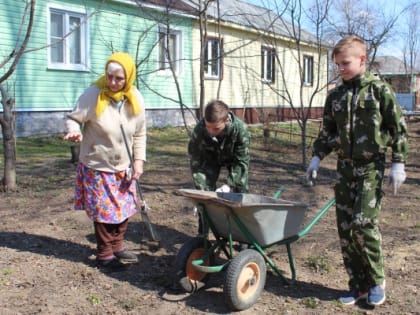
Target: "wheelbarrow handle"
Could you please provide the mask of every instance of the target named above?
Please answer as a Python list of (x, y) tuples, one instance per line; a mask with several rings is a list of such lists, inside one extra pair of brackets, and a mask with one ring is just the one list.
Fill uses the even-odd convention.
[(335, 198), (331, 198), (327, 203), (318, 213), (307, 225), (304, 229), (297, 233), (297, 237), (300, 238), (306, 235), (312, 228), (325, 214), (335, 203)]
[(286, 187), (280, 186), (282, 187), (278, 188), (278, 190), (274, 193), (273, 198), (278, 199), (282, 193), (286, 190)]

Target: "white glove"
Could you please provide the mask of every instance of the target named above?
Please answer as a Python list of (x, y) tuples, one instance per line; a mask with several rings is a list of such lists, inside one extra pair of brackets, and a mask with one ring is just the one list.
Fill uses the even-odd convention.
[(308, 180), (311, 181), (317, 177), (317, 172), (319, 168), (320, 162), (320, 158), (317, 156), (313, 156), (307, 169), (306, 174)]
[(226, 193), (230, 192), (230, 187), (227, 185), (225, 184), (220, 187), (216, 189), (216, 192), (221, 192)]
[(398, 190), (406, 179), (406, 174), (404, 169), (405, 167), (404, 163), (392, 163), (390, 172), (389, 177), (389, 184), (392, 185), (394, 195), (396, 195)]

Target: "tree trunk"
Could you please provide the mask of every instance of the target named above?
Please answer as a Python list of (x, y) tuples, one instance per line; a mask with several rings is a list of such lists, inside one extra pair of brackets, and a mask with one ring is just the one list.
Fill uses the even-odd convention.
[(4, 176), (2, 179), (2, 191), (17, 190), (16, 179), (16, 152), (15, 119), (15, 114), (13, 110), (15, 101), (13, 98), (9, 98), (5, 90), (1, 84), (0, 89), (2, 98), (1, 101), (3, 105), (3, 115), (0, 119), (0, 123), (2, 127), (3, 142), (4, 156)]
[(305, 117), (303, 120), (302, 118), (301, 131), (301, 142), (302, 148), (301, 146), (302, 152), (302, 167), (305, 169), (307, 165), (307, 124), (307, 120)]

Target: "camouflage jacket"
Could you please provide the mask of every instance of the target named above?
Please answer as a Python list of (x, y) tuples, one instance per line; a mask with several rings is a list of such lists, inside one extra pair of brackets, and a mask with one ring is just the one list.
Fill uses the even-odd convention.
[(313, 146), (313, 155), (317, 155), (321, 160), (332, 151), (336, 151), (340, 159), (351, 159), (355, 161), (368, 161), (384, 155), (388, 146), (392, 147), (392, 162), (406, 162), (408, 148), (406, 124), (392, 88), (386, 83), (370, 73), (366, 73), (358, 78), (344, 82), (329, 92), (326, 100), (324, 109), (323, 126)]
[[(190, 164), (192, 173), (202, 172), (206, 173), (214, 168), (218, 169), (222, 166), (226, 166), (229, 171), (228, 180), (228, 184), (234, 187), (239, 187), (248, 181), (248, 177), (250, 157), (249, 149), (250, 143), (250, 135), (245, 123), (232, 113), (230, 113), (231, 121), (227, 126), (224, 132), (224, 136), (219, 139), (212, 139), (205, 126), (204, 118), (200, 120), (195, 127), (188, 145), (188, 150), (190, 157)], [(244, 186), (242, 190), (248, 190)]]

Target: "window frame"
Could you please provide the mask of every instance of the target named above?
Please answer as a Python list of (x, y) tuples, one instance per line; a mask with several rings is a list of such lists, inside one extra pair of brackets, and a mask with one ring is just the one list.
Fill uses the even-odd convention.
[[(222, 79), (223, 69), (223, 40), (217, 37), (208, 37), (206, 42), (206, 46), (204, 52), (204, 74), (206, 79)], [(214, 58), (211, 54), (214, 48), (209, 46), (213, 43), (217, 43), (218, 47), (217, 48), (218, 55)], [(216, 67), (217, 73), (213, 75), (212, 70), (213, 66), (212, 61), (216, 61), (217, 65)]]
[[(275, 60), (276, 52), (275, 48), (266, 46), (261, 46), (261, 79), (263, 83), (266, 83), (271, 84), (275, 82)], [(268, 76), (269, 74), (270, 72), (270, 77)], [(270, 61), (270, 65), (269, 64)], [(269, 69), (270, 66), (270, 70)]]
[[(175, 29), (169, 29), (165, 26), (160, 25), (158, 26), (157, 35), (158, 46), (157, 57), (157, 69), (160, 74), (168, 75), (172, 74), (166, 54), (166, 50), (167, 36), (175, 36), (174, 42), (176, 46), (173, 48), (175, 56), (171, 60), (173, 64), (175, 72), (178, 76), (182, 71), (182, 31)], [(162, 51), (164, 48), (165, 56), (164, 55), (165, 60), (163, 62), (162, 57)], [(162, 43), (165, 43), (165, 47), (162, 49)], [(164, 64), (168, 64), (166, 67), (161, 66)], [(161, 35), (164, 36), (162, 41)]]
[[(89, 48), (89, 26), (87, 17), (88, 15), (86, 11), (79, 9), (70, 8), (58, 5), (47, 5), (47, 40), (48, 48), (47, 52), (48, 64), (49, 69), (81, 71), (88, 71), (90, 67)], [(54, 45), (52, 41), (53, 36), (51, 31), (52, 23), (52, 14), (58, 14), (62, 16), (63, 26), (62, 34), (63, 42), (63, 50), (62, 52), (63, 62), (56, 62), (52, 61), (52, 49)], [(70, 19), (74, 17), (80, 19), (79, 30), (78, 34), (80, 37), (78, 40), (80, 55), (80, 62), (76, 63), (71, 63), (71, 58), (72, 54), (70, 52), (73, 47), (71, 41), (73, 38), (70, 33), (71, 31)]]
[(314, 76), (314, 60), (313, 56), (308, 55), (304, 55), (303, 58), (303, 63), (302, 72), (303, 70), (302, 77), (303, 85), (306, 86), (313, 86)]

